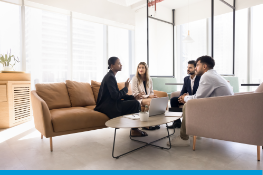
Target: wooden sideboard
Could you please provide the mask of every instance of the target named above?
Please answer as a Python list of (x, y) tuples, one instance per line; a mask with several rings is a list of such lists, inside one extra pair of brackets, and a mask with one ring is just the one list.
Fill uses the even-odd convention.
[(32, 119), (31, 99), (30, 90), (31, 92), (31, 87), (30, 74), (24, 73), (0, 73), (0, 128), (9, 128), (28, 121)]

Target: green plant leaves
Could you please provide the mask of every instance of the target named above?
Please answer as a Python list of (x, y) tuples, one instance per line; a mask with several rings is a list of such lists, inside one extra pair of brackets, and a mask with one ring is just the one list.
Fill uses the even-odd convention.
[[(11, 49), (9, 55), (7, 54), (9, 53), (2, 55), (1, 53), (0, 56), (0, 63), (3, 64), (4, 67), (7, 66), (11, 65), (12, 67), (17, 63), (15, 62), (19, 62), (19, 61), (18, 57), (16, 60), (14, 55), (11, 55)], [(11, 64), (12, 60), (13, 57), (14, 64)]]

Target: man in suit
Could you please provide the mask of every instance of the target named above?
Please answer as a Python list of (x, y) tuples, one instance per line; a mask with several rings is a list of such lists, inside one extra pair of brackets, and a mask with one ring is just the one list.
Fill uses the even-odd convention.
[[(192, 60), (188, 62), (187, 71), (187, 72), (189, 75), (184, 78), (184, 84), (182, 89), (180, 95), (181, 96), (185, 94), (194, 95), (196, 92), (198, 88), (200, 79), (200, 76), (196, 76), (195, 68), (196, 66), (196, 62), (193, 60)], [(183, 105), (183, 103), (181, 103), (178, 101), (180, 97), (173, 97), (172, 99), (171, 97), (170, 103), (172, 108), (179, 108), (180, 105)], [(167, 127), (170, 129), (177, 128), (179, 128), (181, 127), (181, 120), (179, 119), (175, 121), (174, 121), (172, 125)]]

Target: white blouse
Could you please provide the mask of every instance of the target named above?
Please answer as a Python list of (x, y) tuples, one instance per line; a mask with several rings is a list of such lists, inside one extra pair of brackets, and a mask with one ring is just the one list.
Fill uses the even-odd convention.
[[(132, 92), (134, 97), (138, 95), (140, 93), (144, 92), (146, 94), (144, 85), (142, 81), (141, 80), (140, 84), (136, 76), (134, 76), (132, 80)], [(154, 95), (153, 89), (153, 85), (151, 77), (149, 80), (149, 85), (150, 86), (146, 87), (147, 95), (144, 95), (143, 98), (148, 98), (150, 94), (151, 95)]]

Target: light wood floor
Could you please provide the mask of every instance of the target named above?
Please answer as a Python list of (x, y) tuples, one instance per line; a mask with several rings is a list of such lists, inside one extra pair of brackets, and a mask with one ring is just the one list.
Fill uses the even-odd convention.
[[(101, 170), (108, 169), (147, 169), (149, 170), (164, 169), (246, 169), (254, 170), (259, 169), (263, 169), (263, 161), (260, 162), (256, 160), (257, 154), (255, 146), (203, 138), (196, 141), (196, 151), (192, 151), (192, 147), (187, 147), (173, 148), (167, 151), (149, 147), (143, 149), (116, 160), (111, 157), (112, 149), (112, 145), (114, 129), (109, 128), (88, 132), (73, 134), (64, 136), (54, 137), (53, 142), (54, 150), (51, 154), (49, 147), (49, 139), (45, 138), (41, 141), (41, 135), (34, 128), (33, 121), (5, 130), (0, 130), (0, 169), (74, 169), (97, 169)], [(142, 145), (129, 140), (129, 129), (120, 129), (117, 131), (116, 146), (116, 154), (120, 154)], [(159, 131), (148, 131), (149, 136), (143, 139), (149, 141), (154, 140), (162, 136), (166, 135), (166, 130), (164, 124)], [(165, 147), (167, 139), (158, 143)], [(179, 129), (175, 132), (179, 135)], [(261, 159), (263, 160), (263, 156), (261, 152)]]

